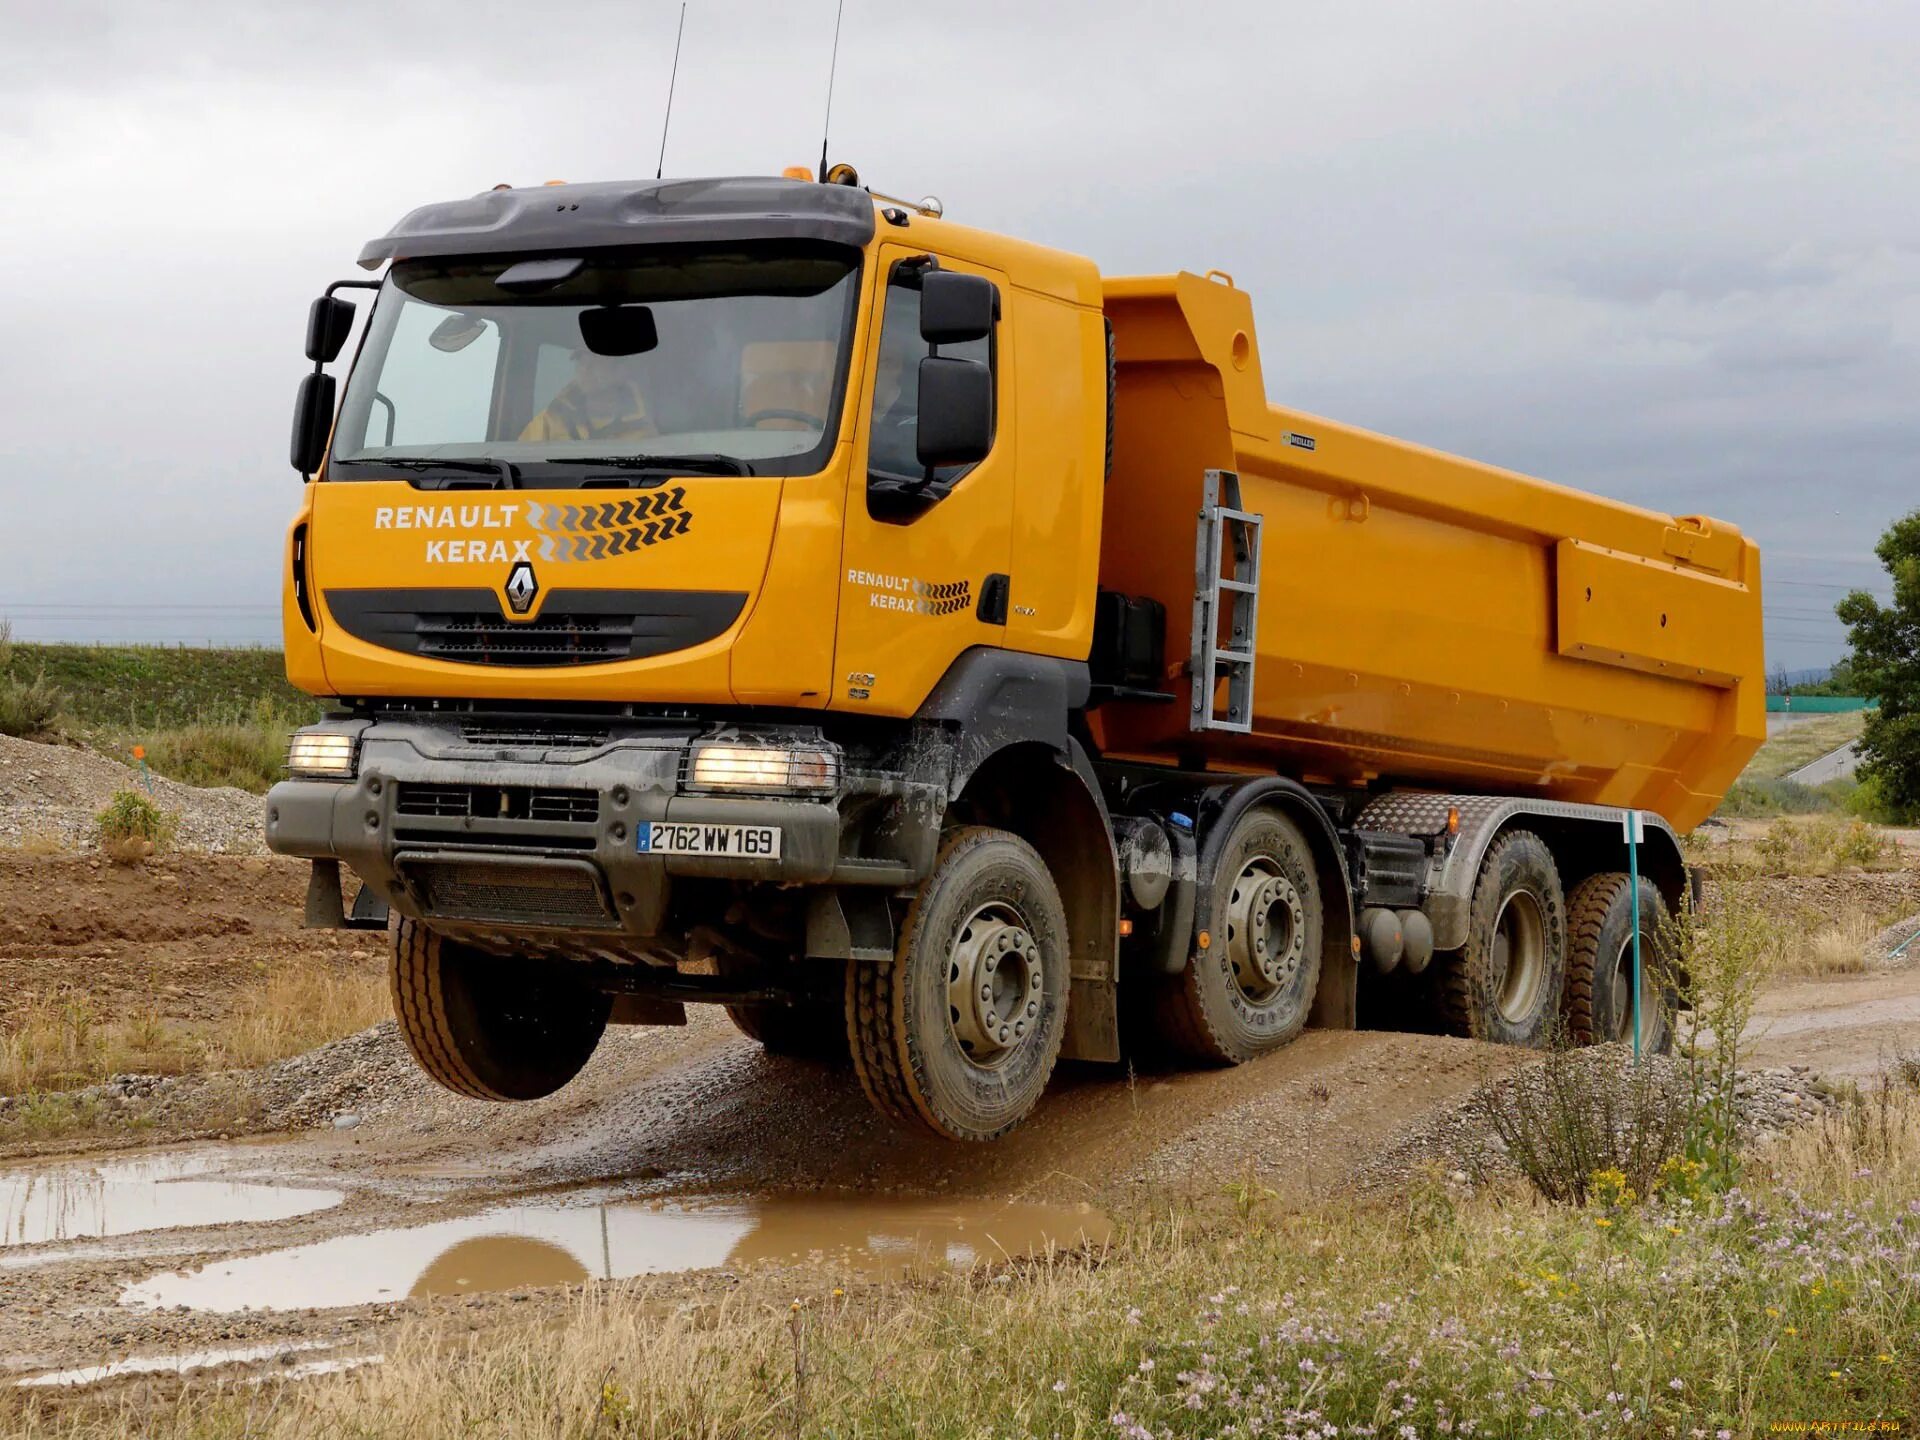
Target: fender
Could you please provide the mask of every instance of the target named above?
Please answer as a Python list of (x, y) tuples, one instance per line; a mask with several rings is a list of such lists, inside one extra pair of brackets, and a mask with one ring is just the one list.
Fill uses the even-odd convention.
[[(1472, 894), (1485, 854), (1500, 834), (1518, 825), (1541, 832), (1556, 856), (1567, 888), (1587, 874), (1626, 868), (1623, 809), (1589, 804), (1493, 796), (1390, 792), (1371, 801), (1356, 820), (1355, 828), (1428, 836), (1445, 833), (1449, 810), (1459, 810), (1459, 831), (1443, 860), (1437, 861), (1424, 908), (1433, 924), (1436, 951), (1456, 950), (1466, 943)], [(1693, 884), (1677, 834), (1664, 818), (1642, 809), (1645, 835), (1640, 854), (1641, 873), (1658, 888), (1675, 915), (1693, 898)]]

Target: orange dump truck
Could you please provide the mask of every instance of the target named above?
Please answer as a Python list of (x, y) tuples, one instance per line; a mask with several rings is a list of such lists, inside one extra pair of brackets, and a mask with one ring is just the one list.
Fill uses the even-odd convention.
[[(292, 451), (307, 486), (288, 540), (284, 628), (290, 678), (334, 707), (292, 741), (288, 778), (268, 796), (269, 845), (313, 861), (309, 923), (390, 928), (397, 1018), (420, 1065), (455, 1091), (503, 1102), (549, 1094), (577, 1074), (608, 1024), (683, 1024), (688, 1002), (719, 1003), (743, 1032), (779, 1052), (848, 1058), (873, 1103), (898, 1121), (956, 1139), (992, 1139), (1032, 1110), (1059, 1056), (1113, 1062), (1131, 1045), (1232, 1064), (1281, 1046), (1303, 1028), (1416, 1011), (1457, 1034), (1536, 1045), (1554, 1032), (1665, 1044), (1673, 1000), (1656, 936), (1690, 884), (1675, 834), (1706, 816), (1764, 735), (1758, 550), (1725, 522), (1653, 513), (1268, 405), (1248, 297), (1222, 275), (1105, 279), (1088, 260), (977, 230), (866, 190), (841, 166), (828, 183), (751, 178), (507, 188), (414, 211), (360, 254), (377, 279), (336, 282), (312, 307)], [(344, 394), (327, 369), (360, 331)], [(1651, 949), (1637, 996), (1630, 958), (1637, 932)], [(376, 292), (364, 326), (339, 290)], [(1643, 830), (1629, 882), (1626, 827)]]

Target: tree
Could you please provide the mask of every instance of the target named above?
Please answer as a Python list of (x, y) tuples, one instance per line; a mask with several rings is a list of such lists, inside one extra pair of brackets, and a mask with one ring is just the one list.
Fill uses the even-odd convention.
[(1862, 693), (1879, 700), (1879, 711), (1869, 713), (1861, 745), (1863, 755), (1862, 776), (1876, 785), (1889, 808), (1905, 816), (1920, 815), (1920, 510), (1894, 522), (1876, 546), (1876, 554), (1892, 578), (1892, 601), (1884, 607), (1865, 591), (1851, 592), (1835, 609), (1849, 628), (1852, 674)]

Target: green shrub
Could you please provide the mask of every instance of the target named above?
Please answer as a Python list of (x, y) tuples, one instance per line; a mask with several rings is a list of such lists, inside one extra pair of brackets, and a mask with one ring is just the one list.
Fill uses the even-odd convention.
[(1858, 818), (1844, 819), (1834, 814), (1803, 820), (1779, 819), (1755, 843), (1755, 853), (1763, 868), (1772, 873), (1822, 875), (1846, 868), (1875, 868), (1898, 863), (1898, 852), (1883, 834)]
[(171, 838), (177, 824), (177, 815), (162, 810), (144, 796), (133, 790), (122, 790), (115, 794), (107, 807), (95, 816), (101, 847), (117, 858), (140, 858), (165, 845)]
[(0, 733), (19, 738), (41, 740), (58, 738), (63, 732), (62, 716), (66, 705), (66, 696), (48, 681), (41, 671), (31, 680), (23, 680), (10, 674), (0, 673)]

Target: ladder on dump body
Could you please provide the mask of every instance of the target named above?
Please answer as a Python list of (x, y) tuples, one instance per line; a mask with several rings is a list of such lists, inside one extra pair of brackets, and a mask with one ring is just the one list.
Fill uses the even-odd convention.
[[(1236, 472), (1210, 469), (1204, 473), (1203, 502), (1197, 523), (1195, 586), (1191, 655), (1192, 695), (1189, 729), (1251, 732), (1262, 517), (1241, 509), (1240, 479)], [(1214, 710), (1219, 680), (1224, 676), (1227, 686), (1225, 713)], [(1228, 620), (1229, 645), (1220, 644), (1221, 618)], [(1231, 574), (1223, 574), (1223, 550), (1231, 553)]]

